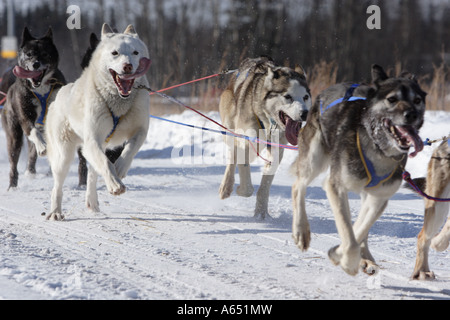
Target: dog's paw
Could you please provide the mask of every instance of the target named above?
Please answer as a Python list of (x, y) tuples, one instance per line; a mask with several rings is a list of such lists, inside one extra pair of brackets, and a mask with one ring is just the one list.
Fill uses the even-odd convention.
[(271, 217), (267, 210), (256, 210), (255, 208), (254, 217), (257, 221), (258, 220), (264, 221), (267, 217), (268, 218), (270, 219)]
[(330, 249), (328, 253), (329, 258), (334, 265), (340, 265), (343, 270), (348, 274), (353, 276), (357, 274), (359, 270), (359, 265), (361, 258), (360, 250), (359, 246), (356, 248), (347, 250), (343, 253), (339, 245), (335, 247)]
[(117, 196), (122, 194), (126, 192), (126, 188), (125, 185), (120, 182), (108, 186), (108, 191), (113, 195)]
[(293, 238), (295, 243), (300, 250), (304, 252), (307, 251), (310, 245), (311, 237), (309, 229), (307, 232), (297, 232), (293, 233)]
[(64, 219), (64, 215), (62, 213), (58, 212), (53, 212), (51, 213), (46, 216), (46, 220), (55, 221), (63, 221)]
[(219, 196), (221, 200), (222, 200), (226, 199), (230, 197), (232, 192), (233, 192), (233, 184), (229, 185), (230, 184), (222, 184), (219, 189)]
[(307, 223), (303, 225), (301, 224), (298, 225), (294, 224), (293, 227), (293, 231), (292, 236), (294, 240), (294, 242), (300, 250), (305, 251), (307, 251), (310, 245), (311, 239), (311, 234), (310, 230), (309, 223)]
[(371, 276), (374, 275), (376, 275), (379, 271), (379, 266), (373, 261), (365, 259), (361, 259), (360, 264), (360, 266), (363, 272)]
[(86, 207), (90, 210), (94, 212), (100, 212), (100, 209), (98, 200), (92, 199), (88, 199), (87, 197), (86, 202)]
[(435, 279), (435, 275), (434, 272), (430, 271), (420, 271), (420, 270), (414, 272), (411, 277), (412, 280), (418, 280), (422, 281), (429, 280), (433, 280)]
[(243, 197), (247, 197), (247, 198), (252, 196), (254, 192), (254, 187), (251, 185), (246, 185), (248, 186), (242, 185), (241, 185), (237, 187), (236, 192), (239, 196)]

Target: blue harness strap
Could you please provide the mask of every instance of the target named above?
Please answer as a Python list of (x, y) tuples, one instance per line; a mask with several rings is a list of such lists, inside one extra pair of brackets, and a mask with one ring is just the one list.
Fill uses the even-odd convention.
[(36, 99), (40, 102), (41, 108), (41, 112), (37, 120), (36, 121), (36, 125), (40, 126), (44, 126), (48, 110), (48, 101), (53, 91), (54, 87), (55, 86), (52, 86), (49, 92), (44, 95), (41, 95), (36, 92), (32, 92)]
[(105, 142), (109, 142), (112, 137), (113, 136), (120, 121), (122, 117), (115, 116), (111, 109), (110, 111), (113, 122), (113, 126), (112, 130), (108, 136), (107, 137), (105, 141)]
[(354, 97), (353, 94), (355, 89), (361, 85), (359, 84), (353, 84), (347, 91), (344, 97), (338, 99), (334, 101), (324, 108), (323, 107), (323, 101), (320, 101), (320, 109), (321, 115), (327, 110), (331, 108), (340, 103), (350, 101), (348, 102), (362, 100), (366, 100), (366, 98), (364, 97)]
[(364, 188), (374, 188), (391, 179), (398, 167), (393, 170), (392, 172), (387, 174), (383, 176), (378, 176), (374, 167), (373, 163), (367, 158), (362, 149), (359, 136), (359, 132), (357, 132), (357, 145), (361, 160), (362, 160), (368, 179), (367, 183)]

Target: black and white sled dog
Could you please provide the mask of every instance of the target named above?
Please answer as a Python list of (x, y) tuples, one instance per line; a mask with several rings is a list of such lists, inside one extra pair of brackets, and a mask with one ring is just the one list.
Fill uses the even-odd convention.
[(25, 26), (18, 55), (18, 65), (13, 68), (12, 72), (17, 79), (12, 83), (7, 92), (7, 99), (3, 110), (2, 123), (6, 134), (8, 155), (10, 164), (9, 189), (17, 187), (19, 176), (17, 166), (23, 143), (24, 133), (28, 141), (28, 158), (27, 173), (36, 174), (36, 162), (38, 155), (42, 156), (46, 154), (46, 143), (44, 137), (44, 127), (50, 103), (55, 99), (57, 93), (66, 82), (64, 76), (58, 68), (59, 58), (58, 51), (53, 41), (52, 30), (49, 29), (44, 37), (37, 39), (30, 34), (29, 30)]
[[(64, 220), (62, 209), (62, 188), (77, 146), (82, 146), (83, 153), (89, 164), (86, 198), (86, 206), (94, 211), (100, 211), (96, 186), (98, 174), (103, 177), (108, 191), (115, 196), (126, 192), (126, 187), (121, 181), (126, 175), (136, 154), (146, 139), (149, 123), (149, 96), (147, 91), (134, 89), (135, 85), (148, 85), (146, 75), (151, 63), (146, 45), (141, 41), (131, 25), (122, 33), (114, 33), (108, 25), (104, 23), (101, 34), (101, 40), (94, 52), (88, 66), (77, 81), (67, 85), (61, 89), (51, 107), (53, 111), (48, 117), (46, 124), (46, 130), (48, 157), (52, 170), (54, 181), (51, 199), (51, 212), (46, 216), (49, 220)], [(125, 144), (124, 148), (120, 156), (114, 164), (105, 155), (105, 149)]]
[[(418, 237), (417, 246), (416, 264), (411, 279), (422, 280), (436, 279), (434, 273), (430, 270), (428, 262), (428, 255), (430, 246), (437, 251), (443, 251), (449, 246), (450, 236), (450, 218), (447, 219), (450, 203), (425, 199), (425, 208), (424, 225)], [(450, 197), (450, 139), (441, 143), (434, 152), (429, 162), (427, 176), (425, 180), (425, 193), (430, 196), (435, 198), (446, 199)], [(445, 226), (440, 230), (443, 225)]]
[[(219, 106), (222, 123), (228, 128), (238, 133), (250, 136), (256, 136), (260, 139), (282, 144), (290, 143), (296, 146), (299, 131), (311, 105), (311, 95), (307, 84), (305, 72), (299, 66), (294, 70), (290, 68), (278, 66), (268, 57), (260, 57), (260, 58), (244, 60), (239, 69), (232, 78), (227, 89), (222, 93)], [(260, 144), (251, 148), (246, 140), (227, 137), (225, 141), (229, 148), (230, 154), (229, 161), (220, 187), (219, 194), (221, 199), (229, 198), (233, 190), (235, 171), (237, 164), (240, 179), (240, 183), (236, 191), (239, 196), (248, 197), (252, 196), (254, 190), (251, 179), (250, 163), (254, 161), (259, 151), (263, 150), (267, 146)], [(264, 219), (268, 214), (268, 201), (270, 189), (277, 168), (282, 159), (284, 149), (267, 145), (269, 163), (265, 166), (260, 186), (257, 193), (255, 216)]]
[[(376, 272), (377, 266), (368, 248), (367, 242), (369, 230), (385, 209), (390, 198), (399, 189), (402, 179), (402, 169), (406, 163), (409, 151), (413, 146), (414, 152), (409, 156), (414, 156), (423, 149), (424, 145), (418, 134), (424, 120), (426, 93), (422, 91), (417, 82), (408, 73), (396, 78), (389, 78), (380, 66), (375, 65), (371, 68), (374, 87), (346, 84), (338, 84), (326, 90), (319, 95), (310, 111), (307, 122), (299, 137), (299, 153), (294, 165), (297, 179), (292, 188), (293, 206), (293, 237), (300, 250), (307, 250), (310, 244), (310, 228), (306, 213), (305, 202), (305, 195), (308, 184), (322, 172), (329, 168), (329, 175), (323, 184), (334, 215), (337, 228), (341, 241), (340, 245), (329, 250), (328, 256), (335, 265), (339, 265), (350, 275), (357, 274), (360, 266), (368, 275)], [(351, 214), (348, 201), (348, 191), (360, 192), (362, 201), (360, 212), (352, 227)]]

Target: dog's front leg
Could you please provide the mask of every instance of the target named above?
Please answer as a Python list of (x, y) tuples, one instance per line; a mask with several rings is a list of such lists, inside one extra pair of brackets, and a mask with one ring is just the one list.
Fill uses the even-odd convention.
[(86, 139), (84, 143), (84, 155), (86, 159), (95, 171), (103, 177), (105, 181), (107, 189), (111, 194), (115, 195), (119, 195), (125, 193), (126, 189), (125, 185), (121, 181), (117, 174), (116, 170), (115, 165), (110, 162), (101, 148), (101, 144), (93, 138), (88, 133), (86, 135)]
[(361, 244), (361, 258), (360, 266), (364, 272), (370, 275), (374, 275), (379, 268), (369, 250), (367, 240), (370, 229), (372, 226), (384, 211), (388, 203), (388, 199), (382, 198), (363, 192), (362, 193), (362, 204), (360, 212), (357, 219), (354, 224), (353, 228), (357, 242)]
[(18, 111), (19, 121), (23, 131), (28, 139), (35, 144), (37, 152), (39, 156), (45, 156), (47, 151), (47, 145), (42, 131), (35, 126), (35, 122), (38, 116), (35, 111), (26, 110), (21, 104)]
[(99, 206), (97, 190), (96, 190), (98, 175), (92, 167), (89, 167), (87, 175), (86, 186), (86, 196), (85, 200), (86, 204), (86, 207), (94, 212), (98, 212), (100, 211)]
[[(219, 196), (221, 200), (229, 198), (233, 191), (235, 180), (236, 160), (237, 162), (236, 155), (236, 148), (234, 145), (234, 138), (228, 146), (229, 155), (228, 162), (219, 190)], [(230, 137), (226, 137), (226, 139), (230, 139)], [(230, 140), (225, 140), (228, 141)]]
[(265, 165), (261, 181), (260, 186), (257, 192), (256, 199), (255, 217), (259, 217), (264, 220), (266, 216), (270, 216), (268, 212), (268, 203), (271, 185), (272, 185), (275, 174), (283, 157), (284, 152), (284, 148), (278, 148), (272, 149), (272, 147), (268, 146), (267, 150), (271, 162)]
[(358, 273), (359, 265), (361, 258), (361, 251), (360, 246), (355, 237), (352, 226), (350, 210), (348, 200), (347, 190), (344, 190), (342, 184), (339, 183), (332, 180), (336, 175), (331, 172), (330, 176), (325, 183), (325, 189), (333, 211), (338, 232), (342, 242), (340, 245), (329, 250), (328, 255), (331, 261), (336, 265), (340, 265), (344, 271), (351, 275), (355, 275)]
[(39, 156), (45, 156), (47, 151), (47, 145), (45, 140), (41, 131), (34, 127), (31, 130), (29, 136), (28, 134), (28, 139), (35, 144), (36, 148), (36, 150)]
[(250, 155), (249, 144), (246, 140), (244, 148), (239, 146), (237, 148), (237, 162), (239, 177), (239, 185), (236, 189), (236, 193), (240, 196), (245, 197), (250, 197), (253, 195), (254, 189), (251, 178)]
[[(434, 273), (429, 269), (428, 258), (429, 248), (431, 243), (434, 236), (438, 233), (439, 229), (445, 221), (445, 218), (448, 211), (443, 212), (441, 208), (445, 207), (443, 203), (439, 203), (429, 200), (425, 200), (425, 213), (424, 224), (422, 229), (418, 236), (415, 268), (411, 277), (412, 279), (421, 280), (434, 279), (435, 277)], [(437, 210), (440, 205), (441, 210)], [(448, 210), (448, 205), (446, 209)]]
[(126, 144), (120, 156), (114, 164), (116, 173), (120, 179), (124, 179), (127, 173), (131, 166), (132, 162), (134, 158), (145, 141), (147, 134), (147, 129), (143, 128), (137, 132)]
[(303, 177), (299, 177), (295, 183), (292, 188), (293, 210), (293, 226), (292, 224), (293, 238), (295, 243), (302, 251), (306, 251), (309, 248), (311, 239), (310, 228), (306, 212), (305, 200), (307, 187), (308, 183)]

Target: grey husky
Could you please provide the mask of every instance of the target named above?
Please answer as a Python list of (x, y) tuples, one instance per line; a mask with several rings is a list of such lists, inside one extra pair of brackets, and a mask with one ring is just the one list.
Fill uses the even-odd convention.
[[(428, 262), (428, 254), (430, 246), (437, 251), (443, 251), (449, 246), (450, 236), (450, 219), (447, 219), (449, 211), (449, 202), (443, 202), (425, 199), (425, 208), (424, 225), (418, 237), (417, 246), (417, 254), (415, 267), (412, 275), (412, 279), (421, 280), (435, 279), (434, 273), (430, 270)], [(425, 193), (431, 197), (440, 198), (450, 198), (450, 140), (446, 140), (440, 144), (433, 153), (428, 166), (427, 176), (425, 180)], [(439, 231), (443, 224), (445, 225), (439, 233)]]
[[(397, 78), (389, 78), (380, 66), (374, 65), (372, 69), (373, 86), (345, 84), (339, 84), (327, 89), (319, 95), (309, 113), (307, 123), (299, 136), (299, 150), (298, 157), (293, 166), (297, 177), (292, 189), (293, 205), (293, 237), (300, 250), (307, 250), (310, 244), (310, 228), (306, 213), (305, 202), (306, 189), (310, 182), (329, 167), (329, 174), (324, 183), (324, 187), (334, 215), (337, 228), (341, 241), (340, 245), (329, 250), (328, 256), (335, 265), (340, 265), (344, 271), (351, 275), (357, 274), (360, 267), (368, 274), (374, 274), (378, 268), (368, 248), (367, 241), (369, 230), (385, 209), (390, 198), (399, 189), (402, 179), (402, 169), (405, 165), (411, 148), (416, 149), (409, 155), (413, 157), (425, 147), (418, 134), (424, 120), (426, 94), (410, 74), (406, 73)], [(362, 201), (360, 213), (352, 227), (351, 215), (348, 200), (348, 191), (360, 193)]]
[(24, 133), (27, 138), (29, 150), (27, 172), (31, 174), (37, 173), (35, 167), (38, 154), (42, 156), (46, 154), (46, 143), (43, 135), (44, 125), (48, 111), (48, 107), (55, 97), (60, 88), (66, 83), (64, 76), (58, 68), (59, 57), (57, 49), (53, 42), (52, 30), (50, 28), (44, 37), (37, 39), (30, 34), (29, 30), (25, 27), (23, 33), (22, 40), (19, 51), (18, 65), (13, 68), (12, 72), (17, 78), (8, 89), (6, 102), (3, 110), (2, 123), (6, 134), (8, 154), (10, 165), (9, 189), (18, 187), (18, 175), (17, 166), (22, 147)]
[[(283, 144), (289, 143), (296, 145), (299, 131), (311, 105), (311, 95), (308, 87), (304, 70), (299, 66), (294, 70), (290, 68), (277, 66), (268, 56), (254, 59), (246, 59), (240, 67), (221, 96), (219, 108), (222, 121), (226, 127), (238, 133), (253, 137), (257, 136), (261, 139)], [(236, 191), (239, 196), (248, 197), (252, 196), (254, 190), (251, 180), (250, 164), (266, 146), (261, 144), (250, 146), (249, 142), (240, 138), (236, 139), (227, 137), (225, 141), (230, 151), (229, 161), (220, 187), (219, 194), (221, 199), (229, 198), (233, 190), (235, 170), (237, 164), (240, 178), (240, 184)], [(270, 189), (277, 168), (283, 156), (284, 149), (267, 145), (269, 162), (265, 166), (260, 186), (257, 193), (255, 216), (264, 219), (268, 214), (268, 201)]]

